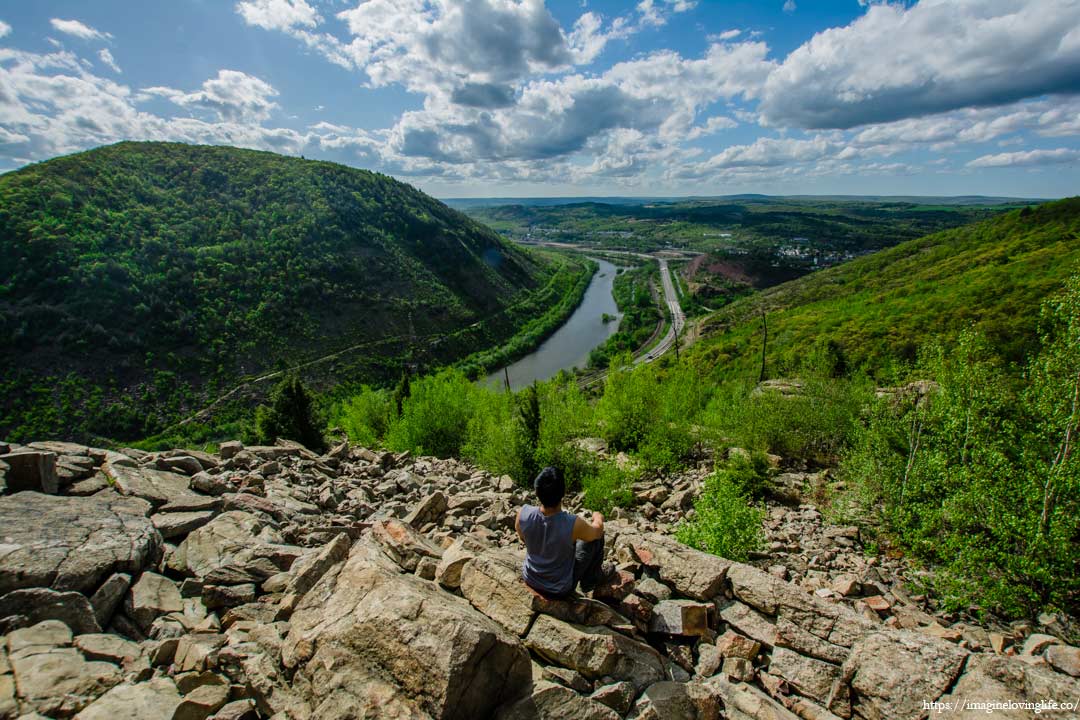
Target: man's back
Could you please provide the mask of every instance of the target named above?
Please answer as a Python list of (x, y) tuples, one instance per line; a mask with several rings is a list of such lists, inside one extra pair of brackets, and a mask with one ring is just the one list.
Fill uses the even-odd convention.
[(539, 508), (530, 505), (523, 508), (520, 514), (520, 529), (527, 548), (526, 558), (523, 568), (523, 577), (530, 586), (547, 595), (557, 596), (569, 593), (574, 587), (574, 547), (573, 533), (576, 515), (563, 511), (547, 516)]

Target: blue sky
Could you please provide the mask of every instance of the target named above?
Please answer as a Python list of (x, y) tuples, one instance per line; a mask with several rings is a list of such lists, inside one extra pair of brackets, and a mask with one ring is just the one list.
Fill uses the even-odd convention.
[(642, 0), (638, 2), (526, 0), (156, 0), (147, 2), (37, 0), (0, 6), (0, 170), (129, 138), (237, 145), (324, 159), (385, 172), (441, 197), (585, 195), (707, 195), (752, 192), (783, 194), (983, 194), (1054, 197), (1078, 194), (1080, 172), (1080, 0), (928, 0), (890, 3), (871, 0)]

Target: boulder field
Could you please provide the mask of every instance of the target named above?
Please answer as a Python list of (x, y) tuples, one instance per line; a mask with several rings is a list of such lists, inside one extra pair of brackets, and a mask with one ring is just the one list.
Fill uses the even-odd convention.
[[(707, 468), (634, 486), (636, 503), (607, 522), (606, 547), (618, 573), (589, 595), (554, 601), (531, 591), (519, 580), (523, 550), (512, 529), (515, 510), (532, 499), (526, 490), (457, 461), (376, 452), (343, 443), (321, 457), (292, 442), (254, 448), (225, 442), (218, 452), (107, 450), (43, 441), (25, 446), (0, 443), (0, 720), (22, 718), (242, 720), (549, 718), (626, 719), (885, 720), (935, 716), (986, 717), (985, 703), (1011, 703), (992, 717), (1033, 717), (1019, 702), (1073, 702), (1080, 694), (1080, 654), (1069, 618), (1055, 614), (1003, 627), (934, 613), (931, 601), (903, 589), (910, 570), (899, 561), (870, 558), (861, 550), (857, 529), (831, 526), (800, 495), (815, 479), (804, 472), (775, 473), (766, 527), (770, 550), (744, 565), (678, 544), (670, 529), (691, 510)], [(1053, 718), (1079, 717), (1075, 711), (1057, 710)]]

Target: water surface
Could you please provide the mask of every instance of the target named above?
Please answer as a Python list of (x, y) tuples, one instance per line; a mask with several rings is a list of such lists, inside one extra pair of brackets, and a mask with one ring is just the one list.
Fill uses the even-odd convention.
[[(600, 268), (594, 275), (579, 306), (564, 324), (532, 353), (520, 359), (508, 367), (511, 389), (517, 390), (530, 384), (535, 380), (546, 380), (556, 375), (560, 370), (586, 367), (590, 351), (598, 346), (617, 331), (621, 317), (612, 294), (613, 283), (618, 268), (611, 263), (594, 257)], [(504, 381), (503, 368), (485, 378), (484, 383), (502, 385)], [(618, 318), (607, 323), (601, 319), (605, 313)]]

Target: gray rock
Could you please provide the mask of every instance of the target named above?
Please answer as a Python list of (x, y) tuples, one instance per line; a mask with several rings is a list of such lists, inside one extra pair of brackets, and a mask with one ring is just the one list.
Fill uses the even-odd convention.
[(1080, 677), (1080, 648), (1059, 644), (1055, 644), (1046, 649), (1045, 655), (1048, 662), (1056, 671), (1076, 677)]
[(460, 586), (462, 571), (465, 565), (479, 554), (491, 548), (490, 544), (466, 535), (458, 538), (448, 547), (444, 551), (435, 571), (435, 580), (444, 587), (450, 589), (456, 589)]
[(173, 681), (162, 676), (143, 683), (118, 685), (107, 692), (75, 716), (75, 720), (148, 720), (152, 718), (171, 719), (182, 700)]
[(446, 496), (441, 492), (436, 491), (422, 499), (402, 521), (418, 529), (429, 523), (437, 523), (441, 521), (448, 508), (448, 502)]
[(110, 576), (94, 593), (89, 600), (93, 610), (98, 623), (102, 628), (108, 627), (116, 611), (130, 587), (131, 576), (125, 573), (117, 573)]
[(75, 633), (100, 633), (101, 629), (89, 600), (81, 593), (72, 591), (59, 592), (46, 588), (26, 588), (10, 592), (0, 597), (0, 617), (20, 615), (25, 618), (25, 625), (29, 626), (45, 620), (58, 620), (64, 623)]
[(113, 634), (106, 633), (81, 634), (74, 638), (74, 644), (87, 660), (96, 660), (120, 664), (127, 660), (134, 660), (141, 656), (142, 650), (140, 645)]
[(647, 688), (634, 705), (631, 717), (635, 720), (718, 720), (722, 717), (721, 710), (723, 706), (718, 697), (700, 685), (680, 682), (660, 681)]
[(786, 648), (778, 647), (773, 650), (769, 667), (769, 673), (785, 680), (800, 694), (823, 703), (827, 702), (833, 685), (840, 677), (840, 667), (817, 659), (806, 657)]
[(169, 613), (183, 612), (184, 604), (178, 588), (174, 582), (163, 576), (150, 572), (144, 572), (132, 586), (127, 594), (124, 607), (126, 615), (133, 620), (144, 633), (148, 631), (156, 618)]
[(146, 516), (149, 508), (145, 501), (111, 495), (81, 498), (52, 496), (28, 491), (0, 498), (0, 594), (27, 587), (48, 587), (60, 591), (73, 590), (85, 593), (92, 592), (108, 576), (116, 572), (138, 573), (155, 557), (160, 547), (160, 536)]
[(660, 654), (651, 647), (604, 627), (592, 627), (569, 624), (546, 615), (539, 615), (524, 640), (527, 647), (550, 662), (576, 670), (589, 679), (605, 677), (632, 682), (639, 690), (664, 678), (664, 666)]
[(71, 635), (62, 624), (52, 621), (12, 633), (8, 637), (9, 658), (17, 695), (24, 709), (53, 717), (71, 717), (122, 680), (119, 669), (110, 663), (85, 660), (77, 649), (69, 647)]
[(636, 696), (636, 690), (632, 683), (621, 681), (622, 682), (611, 683), (597, 688), (589, 698), (612, 709), (621, 717), (628, 713)]
[(923, 702), (936, 700), (955, 682), (969, 654), (954, 644), (913, 631), (901, 630), (872, 633), (856, 643), (842, 667), (841, 676), (829, 700), (829, 709), (837, 715), (850, 718), (854, 714), (867, 720), (899, 720), (924, 717)]
[(288, 617), (293, 612), (300, 601), (333, 566), (347, 559), (352, 542), (347, 534), (341, 534), (321, 549), (314, 559), (307, 563), (294, 574), (285, 590), (285, 594), (280, 604), (280, 615), (283, 619)]
[(673, 635), (700, 636), (709, 633), (708, 611), (713, 606), (687, 600), (666, 600), (656, 604), (653, 609), (653, 614), (650, 625), (650, 631)]
[[(190, 533), (177, 549), (173, 561), (180, 569), (202, 580), (216, 570), (227, 570), (243, 573), (237, 580), (250, 582), (254, 578), (243, 570), (250, 562), (258, 558), (267, 558), (279, 570), (287, 570), (301, 551), (266, 541), (266, 521), (252, 514), (238, 511), (228, 511), (219, 515), (207, 524)], [(223, 578), (211, 578), (220, 584)]]
[(5, 473), (6, 491), (10, 493), (29, 491), (56, 495), (59, 485), (57, 473), (57, 456), (54, 452), (35, 451), (20, 451), (0, 456), (0, 461), (6, 464), (8, 468)]
[(227, 441), (219, 444), (219, 455), (224, 460), (228, 460), (244, 449), (244, 447), (242, 443), (238, 441)]
[[(1080, 681), (1054, 672), (1048, 668), (1028, 663), (1016, 658), (986, 654), (974, 654), (970, 658), (961, 676), (949, 693), (939, 698), (939, 702), (954, 705), (965, 702), (995, 703), (1024, 702), (1037, 703), (1053, 699), (1070, 698), (1069, 702), (1080, 696)], [(995, 709), (991, 716), (984, 710), (970, 710), (966, 713), (958, 713), (963, 717), (1003, 717), (1011, 720), (1025, 718), (1029, 719), (1035, 716), (1030, 709)], [(1048, 711), (1043, 714), (1048, 717), (1061, 716), (1075, 717), (1075, 714)]]
[(122, 495), (141, 498), (151, 503), (154, 508), (195, 495), (189, 488), (190, 480), (186, 475), (144, 467), (130, 467), (107, 461), (102, 468), (103, 472), (112, 479), (114, 488)]
[(227, 704), (229, 696), (229, 687), (222, 685), (203, 685), (188, 693), (174, 711), (172, 720), (205, 720)]
[(372, 527), (372, 537), (381, 547), (384, 553), (398, 564), (405, 572), (414, 572), (421, 557), (441, 558), (442, 550), (418, 532), (411, 526), (396, 520), (377, 521)]
[(663, 582), (674, 588), (682, 595), (700, 601), (710, 600), (719, 593), (723, 586), (731, 562), (716, 556), (707, 554), (681, 544), (672, 538), (657, 534), (639, 535), (628, 533), (620, 533), (616, 541), (616, 549), (629, 554), (643, 565), (656, 571)]
[(168, 540), (173, 538), (185, 536), (194, 530), (208, 523), (216, 514), (212, 511), (204, 511), (202, 512), (170, 512), (158, 513), (151, 516), (151, 520), (154, 526), (160, 533), (164, 539)]
[(561, 685), (549, 682), (541, 681), (533, 685), (530, 694), (500, 710), (494, 717), (498, 720), (619, 720), (620, 716), (610, 708), (599, 702), (582, 696)]
[(318, 718), (341, 718), (380, 714), (387, 717), (428, 715), (445, 719), (485, 717), (521, 692), (531, 676), (529, 656), (518, 640), (465, 602), (412, 575), (402, 575), (369, 536), (354, 544), (340, 571), (325, 576), (303, 599), (291, 619), (291, 628), (281, 652), (285, 666), (296, 670), (293, 686), (318, 689), (314, 696), (305, 691)]
[(247, 583), (236, 585), (204, 585), (202, 599), (207, 609), (214, 610), (234, 607), (254, 602), (256, 598), (256, 589), (254, 583)]

